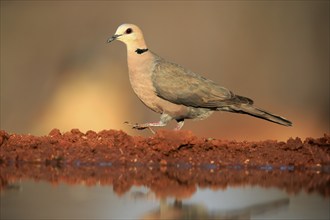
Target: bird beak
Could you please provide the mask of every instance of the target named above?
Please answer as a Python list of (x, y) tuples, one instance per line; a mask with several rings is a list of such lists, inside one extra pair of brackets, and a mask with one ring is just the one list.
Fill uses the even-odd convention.
[(115, 40), (122, 35), (118, 34), (116, 34), (114, 35), (107, 40), (107, 43), (109, 43)]

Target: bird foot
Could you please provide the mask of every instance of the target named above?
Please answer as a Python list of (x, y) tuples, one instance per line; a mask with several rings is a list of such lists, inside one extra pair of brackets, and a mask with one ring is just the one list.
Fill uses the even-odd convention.
[(132, 125), (132, 129), (142, 130), (147, 129), (149, 129), (154, 135), (155, 133), (156, 132), (152, 129), (151, 128), (149, 124), (136, 124), (138, 123), (133, 124), (126, 121), (126, 122), (123, 123), (130, 125), (131, 127)]
[(126, 121), (126, 122), (123, 123), (130, 125), (128, 126), (132, 126), (133, 129), (142, 130), (146, 129), (147, 128), (149, 127), (142, 124), (138, 124), (136, 123), (134, 124)]
[(176, 131), (180, 130), (184, 124), (184, 120), (180, 120), (182, 121), (178, 121), (177, 124), (177, 126), (173, 129)]

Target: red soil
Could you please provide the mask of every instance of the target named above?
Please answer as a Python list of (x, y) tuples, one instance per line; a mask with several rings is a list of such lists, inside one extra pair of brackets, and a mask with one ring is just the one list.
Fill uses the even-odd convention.
[(196, 165), (211, 164), (217, 166), (237, 165), (252, 166), (266, 165), (279, 166), (317, 166), (330, 165), (330, 135), (325, 134), (322, 138), (308, 138), (303, 141), (299, 138), (291, 138), (285, 142), (272, 140), (256, 142), (242, 142), (201, 138), (194, 135), (189, 131), (159, 131), (153, 136), (147, 138), (141, 137), (133, 137), (128, 135), (122, 131), (110, 130), (105, 130), (97, 133), (93, 131), (89, 131), (84, 134), (77, 129), (73, 129), (69, 132), (62, 134), (58, 129), (54, 129), (46, 136), (37, 137), (30, 135), (9, 134), (4, 131), (0, 131), (0, 161), (4, 162), (9, 161), (19, 161), (49, 163), (63, 163), (67, 164), (84, 163), (105, 163), (110, 162), (113, 164), (159, 164), (164, 165), (183, 164)]
[(105, 185), (112, 185), (115, 192), (120, 195), (126, 192), (134, 185), (145, 185), (158, 197), (173, 196), (177, 198), (185, 198), (190, 196), (196, 191), (197, 187), (208, 187), (214, 189), (223, 189), (229, 186), (247, 185), (267, 187), (275, 187), (285, 190), (290, 193), (297, 193), (303, 190), (307, 192), (317, 192), (325, 196), (330, 196), (330, 135), (325, 134), (322, 138), (308, 138), (303, 141), (299, 138), (292, 139), (282, 142), (270, 140), (257, 142), (243, 142), (209, 139), (197, 137), (188, 131), (159, 131), (151, 137), (132, 137), (121, 131), (110, 130), (98, 132), (89, 131), (85, 134), (76, 129), (62, 134), (58, 129), (54, 129), (46, 136), (39, 137), (28, 135), (9, 134), (4, 131), (0, 131), (0, 189), (6, 189), (14, 182), (20, 179), (30, 178), (49, 181), (55, 184), (62, 182), (75, 184), (84, 182), (88, 185), (94, 185), (99, 183)]

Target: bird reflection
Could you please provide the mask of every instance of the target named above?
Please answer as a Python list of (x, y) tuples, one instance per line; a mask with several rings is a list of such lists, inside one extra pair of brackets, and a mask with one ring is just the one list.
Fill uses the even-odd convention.
[[(159, 209), (150, 211), (140, 218), (143, 219), (222, 219), (231, 220), (238, 219), (236, 220), (242, 219), (246, 220), (251, 218), (254, 215), (262, 214), (278, 209), (288, 206), (289, 202), (288, 198), (279, 199), (259, 204), (256, 204), (237, 209), (225, 210), (209, 210), (205, 205), (201, 204), (186, 204), (181, 200), (175, 199), (174, 202), (169, 202), (164, 198), (160, 200), (160, 204)], [(136, 199), (146, 199), (150, 198), (150, 193), (137, 193), (139, 194), (134, 194)]]

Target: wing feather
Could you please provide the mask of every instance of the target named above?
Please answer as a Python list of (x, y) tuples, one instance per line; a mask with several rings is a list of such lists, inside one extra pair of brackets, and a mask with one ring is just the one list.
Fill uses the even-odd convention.
[(154, 66), (152, 77), (152, 81), (158, 96), (173, 103), (185, 105), (186, 106), (215, 109), (220, 107), (227, 106), (231, 103), (239, 101), (240, 103), (253, 101), (249, 99), (241, 96), (236, 96), (229, 90), (216, 84), (216, 83), (182, 67), (182, 66), (159, 59)]

